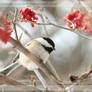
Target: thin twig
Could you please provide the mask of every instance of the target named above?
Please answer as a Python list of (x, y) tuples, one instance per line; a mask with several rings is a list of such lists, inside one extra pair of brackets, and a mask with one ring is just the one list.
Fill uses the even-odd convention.
[(18, 9), (16, 8), (13, 21), (13, 25), (15, 33), (16, 39), (16, 40), (20, 40), (18, 38), (16, 27), (16, 20), (18, 12)]
[(83, 7), (90, 13), (92, 12), (92, 9), (85, 3), (86, 2), (81, 0), (80, 2)]
[(80, 33), (81, 32), (75, 32), (77, 31), (73, 32), (80, 36), (89, 40), (92, 40), (92, 37), (89, 37)]
[[(43, 23), (45, 23), (45, 21), (42, 13), (43, 11), (42, 7), (40, 10), (40, 14), (39, 15), (41, 18)], [(45, 25), (43, 25), (44, 29), (45, 32), (48, 37), (49, 35), (47, 31), (47, 29)]]
[(53, 65), (51, 61), (49, 59), (47, 62), (48, 66), (49, 65), (53, 72), (59, 80), (61, 79)]
[(25, 85), (21, 83), (11, 79), (4, 75), (5, 74), (0, 73), (0, 82), (4, 81), (2, 82), (4, 83), (15, 86), (18, 85)]
[[(30, 92), (30, 91), (25, 84), (22, 83), (8, 77), (1, 73), (0, 74), (0, 81), (2, 84), (12, 85), (12, 86), (20, 88), (28, 92)], [(25, 88), (22, 87), (23, 85), (24, 87)], [(3, 82), (4, 83), (2, 83), (2, 82)]]
[(70, 8), (69, 13), (73, 12), (75, 6), (77, 1), (75, 0), (73, 0), (71, 10)]
[(79, 76), (72, 75), (71, 74), (70, 79), (73, 84), (65, 89), (69, 90), (75, 86), (76, 85), (83, 81), (84, 79), (88, 78), (88, 77), (92, 72), (92, 64), (89, 69), (85, 72)]
[[(76, 77), (74, 81), (71, 82), (75, 82), (79, 80), (80, 81), (81, 81), (87, 78), (92, 72), (92, 64), (89, 69), (85, 72), (79, 76), (77, 76)], [(75, 77), (74, 75), (71, 75), (72, 78)]]
[(19, 62), (15, 62), (11, 64), (4, 68), (0, 70), (0, 73), (6, 74), (15, 66), (17, 66), (15, 65)]
[[(84, 38), (89, 39), (87, 40), (92, 40), (92, 38), (87, 37), (89, 36), (84, 35), (79, 32), (76, 32), (75, 29), (73, 29), (67, 28), (57, 24), (51, 23), (53, 22), (45, 23), (38, 23), (34, 22), (36, 23), (32, 22), (30, 22), (36, 24), (37, 25), (43, 25), (50, 26), (54, 26), (58, 28), (67, 30), (75, 33)], [(31, 21), (26, 20), (24, 21), (29, 22)], [(23, 18), (23, 20), (24, 20), (24, 19)]]
[(27, 30), (23, 28), (20, 24), (16, 23), (16, 25), (22, 29), (23, 32), (24, 30), (24, 32), (28, 37), (32, 39), (33, 38), (31, 34), (29, 34)]
[(40, 23), (29, 21), (25, 19), (26, 20), (22, 19), (24, 18), (18, 17), (26, 22), (33, 23), (37, 25), (44, 25), (49, 26), (53, 26), (63, 29), (73, 31), (75, 30), (71, 29), (61, 26), (57, 24), (51, 23), (53, 22), (45, 23)]
[(19, 41), (21, 41), (23, 34), (22, 32), (19, 37)]

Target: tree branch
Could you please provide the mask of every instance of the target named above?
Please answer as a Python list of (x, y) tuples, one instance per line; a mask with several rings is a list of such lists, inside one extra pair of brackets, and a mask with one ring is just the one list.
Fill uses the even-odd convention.
[(28, 37), (32, 39), (32, 35), (29, 34), (27, 30), (23, 28), (20, 24), (16, 23), (16, 25), (22, 29), (23, 32), (24, 30), (24, 32)]
[(65, 89), (69, 90), (74, 86), (78, 84), (84, 80), (84, 79), (88, 78), (88, 77), (92, 72), (92, 65), (91, 65), (88, 70), (79, 76), (72, 75), (71, 74), (70, 79), (73, 84)]
[(13, 21), (13, 25), (15, 33), (16, 39), (16, 40), (20, 40), (18, 38), (16, 27), (16, 20), (18, 12), (18, 9), (16, 8)]

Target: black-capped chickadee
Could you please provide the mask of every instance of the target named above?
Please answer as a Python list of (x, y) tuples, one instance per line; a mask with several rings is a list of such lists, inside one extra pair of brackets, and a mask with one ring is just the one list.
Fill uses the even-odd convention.
[[(43, 63), (47, 63), (46, 62), (49, 57), (50, 53), (54, 50), (55, 50), (55, 45), (53, 41), (49, 38), (45, 37), (41, 37), (43, 38), (38, 38), (33, 40), (26, 45), (26, 47), (31, 53), (40, 58), (43, 62)], [(46, 88), (47, 88), (46, 82), (45, 81), (41, 74), (39, 73), (38, 69), (39, 67), (33, 62), (35, 61), (32, 61), (26, 56), (22, 53), (20, 53), (19, 60), (19, 64), (24, 66), (25, 67), (29, 70), (33, 70), (36, 74), (42, 83), (45, 89)]]
[[(43, 62), (44, 63), (46, 63), (49, 57), (50, 53), (54, 50), (55, 50), (55, 44), (54, 43), (50, 38), (46, 37), (39, 37), (41, 38), (37, 38), (33, 40), (28, 43), (27, 43), (25, 47), (33, 54), (37, 57), (41, 59)], [(46, 88), (47, 88), (46, 82), (40, 73), (39, 74), (38, 67), (39, 69), (38, 65), (35, 64), (34, 61), (31, 60), (26, 56), (22, 53), (19, 54), (18, 64), (22, 65), (29, 70), (34, 71), (42, 83), (45, 89)], [(13, 64), (9, 66), (12, 68), (12, 66), (16, 66)], [(9, 69), (9, 67), (8, 67), (5, 69), (3, 70)]]
[[(41, 37), (43, 38), (38, 38), (33, 40), (26, 45), (26, 48), (33, 54), (38, 57), (42, 60), (43, 60), (43, 61), (45, 64), (50, 54), (54, 49), (55, 51), (55, 45), (53, 41), (49, 38), (45, 37)], [(23, 65), (25, 67), (29, 70), (33, 70), (38, 68), (38, 66), (26, 56), (22, 53), (20, 53), (19, 60), (19, 64)]]

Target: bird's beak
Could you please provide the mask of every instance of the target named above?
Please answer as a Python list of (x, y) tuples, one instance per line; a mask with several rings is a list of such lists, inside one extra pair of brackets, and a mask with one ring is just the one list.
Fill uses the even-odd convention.
[(56, 50), (54, 47), (53, 50)]

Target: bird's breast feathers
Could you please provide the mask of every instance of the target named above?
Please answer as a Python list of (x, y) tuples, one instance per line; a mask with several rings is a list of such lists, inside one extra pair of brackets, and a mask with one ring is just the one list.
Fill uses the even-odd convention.
[[(45, 64), (49, 56), (48, 52), (46, 52), (44, 48), (43, 48), (39, 42), (35, 41), (31, 42), (31, 44), (26, 46), (27, 49), (36, 56), (40, 58), (44, 61)], [(38, 66), (26, 56), (22, 53), (20, 53), (19, 62), (19, 63), (30, 70), (32, 70), (36, 68), (38, 68)]]

